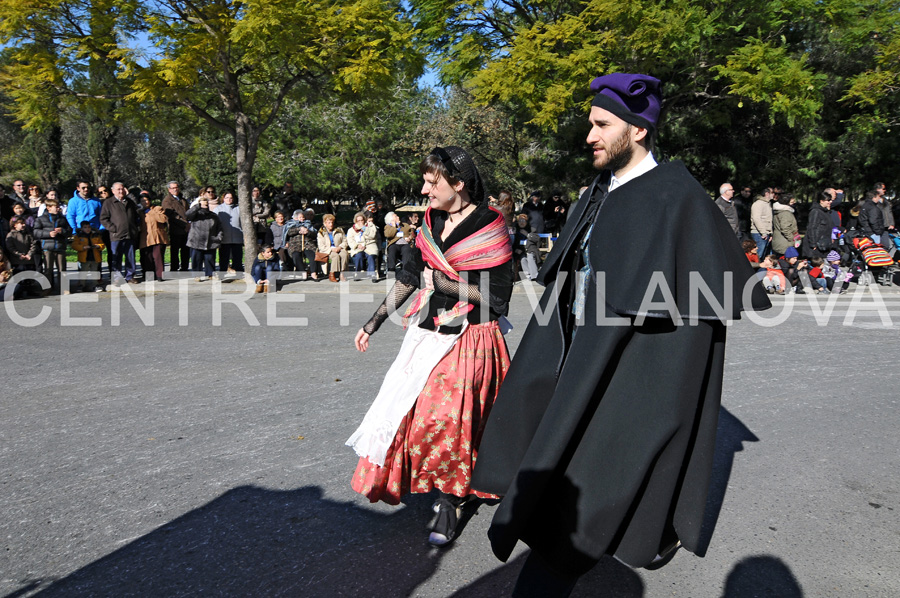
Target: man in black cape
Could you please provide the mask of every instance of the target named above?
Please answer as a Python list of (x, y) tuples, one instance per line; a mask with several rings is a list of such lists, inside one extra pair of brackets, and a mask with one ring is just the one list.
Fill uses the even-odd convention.
[(680, 545), (696, 554), (712, 465), (721, 392), (727, 320), (739, 318), (742, 310), (771, 307), (724, 216), (681, 162), (657, 164), (650, 150), (660, 112), (659, 80), (648, 76), (617, 73), (594, 79), (588, 143), (593, 149), (594, 165), (602, 171), (571, 213), (537, 280), (547, 287), (515, 356), (485, 430), (473, 476), (472, 487), (505, 496), (495, 514), (489, 533), (494, 553), (505, 562), (520, 539), (531, 547), (513, 596), (567, 596), (579, 578), (606, 554), (634, 567), (657, 566)]

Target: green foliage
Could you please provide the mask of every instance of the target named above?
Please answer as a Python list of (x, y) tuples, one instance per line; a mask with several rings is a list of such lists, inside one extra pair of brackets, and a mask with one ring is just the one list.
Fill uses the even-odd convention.
[(412, 27), (394, 16), (389, 5), (379, 0), (326, 1), (252, 0), (245, 2), (184, 2), (170, 0), (164, 3), (168, 11), (147, 18), (149, 34), (156, 44), (160, 56), (145, 66), (138, 56), (129, 56), (121, 77), (133, 78), (129, 100), (138, 103), (166, 102), (185, 106), (210, 124), (231, 132), (242, 126), (237, 114), (244, 115), (249, 125), (263, 129), (270, 124), (288, 93), (301, 83), (341, 93), (357, 93), (388, 84), (398, 72), (398, 65), (416, 74), (421, 68), (421, 59), (413, 52)]
[[(0, 167), (6, 179), (11, 175), (46, 181), (84, 175), (100, 183), (116, 177), (158, 186), (169, 177), (248, 192), (251, 181), (279, 185), (288, 178), (309, 197), (363, 196), (408, 197), (419, 194), (418, 160), (435, 145), (460, 145), (474, 153), (494, 192), (504, 187), (521, 196), (533, 188), (574, 190), (593, 176), (584, 142), (590, 79), (612, 71), (648, 72), (664, 81), (663, 127), (659, 133), (657, 156), (683, 160), (711, 191), (726, 179), (758, 188), (775, 183), (802, 194), (829, 184), (864, 190), (875, 178), (900, 184), (894, 161), (900, 146), (900, 49), (900, 0), (779, 0), (775, 2), (688, 0), (540, 0), (529, 2), (470, 0), (414, 0), (404, 5), (380, 0), (153, 0), (4, 0), (0, 5)], [(427, 48), (445, 86), (436, 92), (394, 82), (415, 80), (423, 65), (422, 48)], [(146, 33), (154, 46), (140, 49), (128, 35)], [(55, 166), (52, 139), (61, 139), (63, 148)]]
[(299, 98), (290, 100), (261, 149), (258, 180), (277, 186), (289, 180), (310, 198), (353, 196), (407, 197), (416, 192), (419, 177), (416, 166), (421, 157), (421, 150), (411, 134), (417, 123), (423, 122), (434, 109), (434, 97), (402, 84), (394, 87), (389, 97), (364, 97), (354, 103), (337, 103), (327, 96), (316, 101), (303, 101)]
[(858, 177), (888, 178), (889, 163), (873, 149), (886, 146), (889, 127), (900, 124), (900, 44), (897, 33), (900, 4), (897, 0), (781, 0), (777, 2), (674, 0), (586, 0), (582, 2), (486, 3), (480, 1), (412, 0), (417, 25), (436, 56), (443, 80), (466, 84), (479, 106), (518, 106), (529, 123), (551, 132), (585, 112), (591, 96), (587, 85), (593, 77), (610, 72), (646, 72), (664, 81), (664, 118), (658, 154), (684, 160), (711, 189), (729, 177), (760, 186), (774, 183), (791, 186), (799, 191)]
[(229, 189), (233, 191), (235, 186), (237, 169), (233, 148), (233, 139), (229, 135), (213, 129), (206, 128), (192, 139), (182, 153), (186, 171), (191, 179), (184, 182), (198, 189), (208, 185), (213, 185), (220, 193)]
[(778, 115), (784, 116), (790, 128), (799, 122), (814, 122), (823, 106), (820, 91), (827, 79), (825, 75), (811, 72), (807, 67), (808, 57), (792, 58), (786, 48), (756, 39), (751, 39), (727, 58), (726, 64), (717, 66), (714, 70), (721, 78), (731, 81), (728, 93), (749, 99), (754, 102), (770, 106), (770, 122), (774, 124)]

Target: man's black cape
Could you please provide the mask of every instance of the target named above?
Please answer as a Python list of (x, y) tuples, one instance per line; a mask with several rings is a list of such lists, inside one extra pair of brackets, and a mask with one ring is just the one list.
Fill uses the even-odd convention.
[[(538, 278), (547, 287), (517, 351), (486, 426), (472, 480), (473, 488), (505, 496), (496, 512), (489, 534), (495, 554), (504, 562), (520, 539), (561, 570), (582, 573), (606, 553), (636, 567), (645, 566), (676, 539), (696, 554), (711, 471), (722, 382), (727, 319), (738, 319), (742, 310), (771, 307), (723, 214), (680, 162), (663, 164), (606, 194), (609, 172), (602, 173), (575, 207)], [(583, 326), (571, 325), (572, 270), (579, 268), (580, 242), (592, 219), (596, 220), (590, 239), (591, 276)], [(615, 327), (598, 322), (598, 316), (626, 323)]]

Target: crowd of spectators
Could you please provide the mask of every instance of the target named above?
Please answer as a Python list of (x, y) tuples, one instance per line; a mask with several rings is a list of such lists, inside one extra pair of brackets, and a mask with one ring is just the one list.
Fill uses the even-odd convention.
[[(805, 235), (801, 235), (798, 223), (798, 206), (795, 196), (776, 187), (767, 188), (750, 203), (751, 191), (749, 187), (742, 188), (740, 200), (729, 182), (720, 187), (716, 201), (743, 247), (745, 253), (769, 293), (777, 294), (813, 292), (824, 294), (844, 292), (850, 282), (859, 282), (867, 271), (882, 284), (891, 284), (900, 250), (900, 239), (894, 223), (900, 215), (900, 202), (888, 199), (884, 183), (878, 183), (858, 201), (848, 201), (842, 189), (826, 188), (812, 203), (806, 215)], [(877, 247), (884, 259), (874, 259), (872, 250)]]
[[(43, 193), (39, 187), (17, 179), (8, 195), (0, 188), (0, 286), (18, 271), (29, 270), (45, 274), (54, 292), (102, 291), (109, 284), (139, 284), (144, 280), (165, 280), (165, 271), (195, 272), (200, 282), (226, 276), (244, 276), (244, 238), (237, 196), (230, 189), (219, 195), (214, 186), (203, 186), (192, 200), (184, 195), (180, 182), (169, 181), (160, 202), (147, 190), (130, 191), (122, 182), (93, 189), (89, 182), (79, 181), (69, 202), (60, 202), (54, 189)], [(847, 201), (841, 189), (826, 188), (805, 214), (805, 235), (801, 235), (797, 199), (776, 187), (768, 188), (751, 201), (751, 188), (743, 187), (738, 195), (731, 183), (724, 183), (715, 200), (769, 292), (840, 292), (866, 268), (857, 242), (865, 237), (896, 258), (899, 245), (895, 224), (900, 202), (887, 199), (884, 185), (879, 183), (858, 202)], [(251, 222), (260, 250), (248, 268), (259, 293), (274, 289), (273, 273), (292, 272), (292, 279), (336, 282), (348, 279), (378, 281), (410, 261), (424, 206), (396, 212), (381, 200), (363, 203), (344, 226), (340, 226), (333, 204), (305, 202), (288, 182), (268, 199), (258, 186), (251, 189)], [(562, 192), (556, 191), (545, 201), (540, 190), (532, 192), (527, 200), (518, 205), (509, 191), (503, 191), (489, 201), (505, 217), (513, 245), (518, 279), (536, 279), (543, 256), (564, 226), (570, 206)], [(85, 279), (64, 290), (60, 273), (66, 270), (66, 254), (70, 244)], [(16, 294), (45, 293), (35, 284), (25, 282)], [(109, 276), (101, 278), (104, 255)]]
[[(210, 281), (215, 275), (240, 277), (245, 270), (243, 229), (236, 194), (229, 190), (219, 195), (214, 186), (203, 186), (192, 200), (184, 195), (180, 182), (170, 181), (160, 202), (147, 190), (130, 190), (121, 182), (94, 188), (86, 181), (78, 181), (70, 201), (61, 204), (52, 190), (45, 194), (36, 186), (16, 180), (10, 193), (0, 187), (0, 288), (17, 272), (30, 271), (45, 274), (51, 289), (43, 290), (33, 281), (24, 281), (16, 290), (16, 297), (54, 292), (103, 291), (107, 285), (138, 284), (146, 280), (165, 280), (165, 271), (196, 272), (198, 282)], [(368, 202), (347, 227), (338, 226), (334, 206), (328, 201), (307, 205), (288, 182), (280, 192), (267, 200), (258, 186), (251, 191), (251, 221), (260, 250), (249, 269), (260, 293), (270, 289), (269, 280), (273, 272), (294, 272), (293, 279), (343, 281), (352, 266), (354, 279), (378, 280), (410, 261), (420, 216), (418, 212), (408, 212), (405, 218), (386, 208), (383, 202)], [(85, 277), (64, 290), (61, 272), (66, 272), (69, 244)], [(104, 258), (108, 275), (102, 278)]]

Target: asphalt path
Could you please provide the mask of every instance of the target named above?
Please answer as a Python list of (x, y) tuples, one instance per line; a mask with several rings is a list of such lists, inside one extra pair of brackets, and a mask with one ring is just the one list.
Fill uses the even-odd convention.
[[(403, 329), (388, 323), (372, 339), (369, 352), (360, 355), (352, 347), (353, 336), (385, 291), (385, 286), (350, 282), (343, 296), (332, 283), (294, 283), (271, 297), (242, 295), (242, 284), (216, 286), (174, 281), (145, 294), (148, 284), (123, 291), (0, 303), (3, 379), (0, 395), (0, 596), (352, 596), (491, 597), (508, 595), (528, 549), (521, 545), (506, 565), (494, 559), (485, 535), (494, 507), (483, 503), (470, 510), (461, 537), (446, 550), (431, 548), (426, 541), (432, 496), (412, 495), (399, 507), (368, 503), (348, 487), (357, 459), (344, 443), (363, 416), (400, 344)], [(900, 412), (898, 408), (900, 295), (890, 291), (877, 300), (869, 292), (836, 297), (777, 296), (775, 308), (757, 323), (744, 319), (730, 326), (713, 485), (707, 505), (705, 559), (682, 551), (661, 571), (634, 570), (608, 558), (580, 581), (574, 596), (819, 597), (900, 597)], [(516, 350), (534, 298), (519, 284), (511, 302), (509, 349)]]

